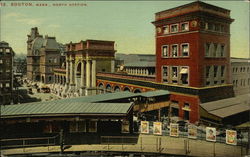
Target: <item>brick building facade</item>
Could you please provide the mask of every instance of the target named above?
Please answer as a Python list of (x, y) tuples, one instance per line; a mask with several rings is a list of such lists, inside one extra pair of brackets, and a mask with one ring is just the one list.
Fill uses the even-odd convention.
[(13, 99), (13, 64), (14, 52), (7, 42), (2, 41), (1, 43), (0, 41), (0, 105), (3, 105), (10, 104)]
[(232, 83), (230, 81), (230, 24), (234, 21), (230, 17), (230, 11), (226, 9), (221, 8), (205, 3), (198, 1), (175, 8), (159, 12), (155, 14), (155, 20), (153, 23), (156, 28), (156, 54), (157, 58), (156, 65), (156, 70), (157, 74), (156, 78), (157, 82), (180, 85), (195, 87), (202, 87)]
[(55, 68), (59, 68), (61, 64), (61, 55), (60, 46), (57, 42), (55, 37), (50, 37), (46, 35), (45, 37), (39, 34), (38, 29), (37, 27), (31, 29), (31, 32), (29, 36), (28, 34), (27, 47), (27, 78), (33, 81), (41, 81), (41, 82), (46, 84), (50, 84), (54, 82), (54, 73), (53, 69)]

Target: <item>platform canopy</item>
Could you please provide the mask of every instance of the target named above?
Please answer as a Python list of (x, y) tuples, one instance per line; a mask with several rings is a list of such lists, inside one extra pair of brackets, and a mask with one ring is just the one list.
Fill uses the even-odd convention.
[(201, 104), (201, 107), (207, 111), (208, 113), (212, 114), (221, 118), (225, 118), (239, 113), (249, 111), (250, 109), (250, 98), (249, 100), (250, 94), (244, 94), (246, 95), (242, 95), (226, 99), (219, 100)]
[(39, 102), (29, 103), (13, 105), (2, 106), (1, 109), (1, 119), (4, 118), (25, 117), (31, 117), (58, 116), (67, 116), (86, 115), (84, 116), (93, 115), (102, 115), (109, 116), (107, 115), (116, 116), (126, 116), (128, 113), (132, 108), (133, 104), (131, 103), (97, 103), (75, 102), (63, 101), (53, 100), (55, 101)]

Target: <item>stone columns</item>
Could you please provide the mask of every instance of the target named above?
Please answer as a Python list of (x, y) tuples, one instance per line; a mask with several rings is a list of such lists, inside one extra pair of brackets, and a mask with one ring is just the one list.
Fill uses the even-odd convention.
[(66, 83), (69, 84), (69, 75), (70, 69), (69, 71), (70, 64), (69, 66), (70, 63), (67, 59), (66, 61)]
[(114, 70), (115, 66), (115, 61), (113, 60), (111, 60), (111, 73), (114, 73), (115, 69)]
[(84, 74), (85, 64), (83, 60), (82, 59), (81, 66), (81, 87), (83, 88), (85, 85), (85, 81)]
[(90, 66), (90, 60), (86, 60), (86, 88), (89, 88), (90, 86), (90, 69), (91, 71)]
[(92, 60), (92, 76), (91, 74), (92, 78), (92, 87), (96, 87), (96, 60)]
[(71, 60), (70, 65), (70, 85), (74, 85), (75, 83), (74, 73), (75, 71), (74, 69), (75, 65), (74, 67), (75, 61), (73, 60)]

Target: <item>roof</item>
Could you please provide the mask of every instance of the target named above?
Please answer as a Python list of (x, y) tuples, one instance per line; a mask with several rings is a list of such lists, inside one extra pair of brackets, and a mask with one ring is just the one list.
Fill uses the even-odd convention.
[(43, 46), (47, 49), (59, 50), (59, 45), (56, 41), (55, 37), (50, 37), (46, 36), (43, 42)]
[(123, 66), (128, 67), (155, 67), (156, 63), (155, 62), (141, 61), (139, 62), (135, 62), (127, 63)]
[(153, 97), (158, 96), (169, 95), (170, 94), (169, 91), (165, 90), (155, 90), (157, 91), (153, 91), (142, 93), (140, 93), (141, 96), (146, 97)]
[(134, 93), (126, 91), (122, 92), (108, 93), (103, 94), (88, 96), (79, 97), (75, 98), (65, 99), (61, 99), (61, 101), (65, 101), (69, 102), (67, 101), (76, 102), (90, 102), (88, 103), (101, 102), (111, 100), (121, 99), (134, 97), (139, 96), (140, 93)]
[(250, 110), (250, 100), (249, 98), (250, 94), (244, 94), (246, 95), (241, 95), (236, 97), (225, 99), (219, 100), (201, 104), (202, 109), (203, 108), (211, 114), (215, 115), (219, 117), (224, 118), (233, 115)]
[(95, 103), (75, 102), (71, 102), (67, 101), (66, 103), (61, 103), (61, 101), (57, 100), (54, 101), (40, 102), (39, 102), (20, 104), (16, 105), (12, 105), (2, 106), (1, 109), (1, 118), (20, 117), (24, 117), (45, 116), (66, 115), (87, 115), (94, 114), (101, 115), (105, 114), (106, 115), (111, 115), (109, 114), (115, 115), (119, 114), (125, 115), (129, 112), (132, 107), (132, 103)]
[(250, 63), (250, 58), (239, 58), (231, 57), (231, 60), (230, 58), (231, 63), (237, 63), (240, 62), (238, 63), (246, 62)]
[(88, 96), (73, 98), (63, 99), (51, 101), (27, 103), (15, 105), (9, 105), (1, 107), (1, 118), (17, 117), (42, 116), (68, 115), (91, 115), (95, 114), (100, 115), (126, 115), (130, 111), (132, 107), (132, 103), (105, 103), (105, 101), (120, 99), (137, 97), (139, 96), (146, 97), (150, 97), (167, 95), (170, 93), (165, 90), (156, 90), (158, 91), (153, 91), (142, 93), (134, 93), (126, 91), (122, 92), (110, 93)]
[(147, 97), (151, 97), (167, 95), (171, 94), (168, 92), (170, 91), (165, 90), (155, 90), (157, 91), (152, 91), (141, 93), (134, 93), (127, 91), (117, 92), (113, 93), (99, 94), (100, 95), (86, 96), (81, 97), (66, 99), (61, 99), (61, 101), (68, 102), (68, 101), (73, 102), (88, 102), (92, 103), (101, 102), (112, 100), (123, 99), (127, 98), (140, 97), (138, 96)]
[(220, 7), (210, 4), (200, 1), (197, 1), (193, 2), (179, 6), (172, 8), (162, 11), (155, 13), (158, 14), (159, 14), (163, 12), (170, 12), (176, 10), (181, 10), (181, 9), (195, 5), (200, 5), (198, 6), (203, 7), (216, 8), (216, 11), (230, 12), (230, 10)]
[(32, 50), (33, 52), (37, 50), (40, 50), (41, 46), (42, 47), (44, 40), (42, 37), (36, 37), (32, 42)]

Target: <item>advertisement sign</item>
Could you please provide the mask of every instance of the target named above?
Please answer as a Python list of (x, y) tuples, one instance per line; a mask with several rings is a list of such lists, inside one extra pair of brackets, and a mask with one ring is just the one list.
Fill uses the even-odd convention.
[(177, 124), (171, 123), (170, 126), (170, 136), (177, 137), (179, 136), (179, 125)]
[(208, 127), (206, 127), (206, 140), (209, 141), (216, 142), (216, 128)]
[(193, 125), (188, 125), (188, 138), (195, 139), (197, 139), (197, 126)]
[(129, 133), (129, 121), (124, 120), (123, 122), (122, 120), (122, 128), (121, 132), (124, 133)]
[(149, 122), (147, 121), (141, 121), (141, 133), (143, 133), (148, 134), (149, 132)]
[(153, 125), (153, 134), (160, 135), (162, 135), (162, 123), (160, 122), (154, 122)]
[(233, 130), (226, 130), (226, 143), (232, 145), (237, 145), (237, 132)]

